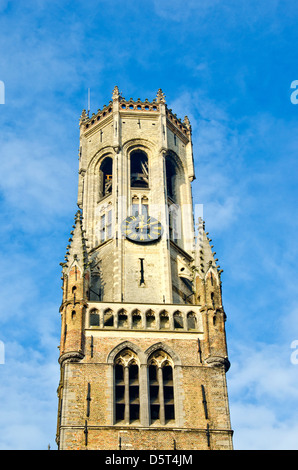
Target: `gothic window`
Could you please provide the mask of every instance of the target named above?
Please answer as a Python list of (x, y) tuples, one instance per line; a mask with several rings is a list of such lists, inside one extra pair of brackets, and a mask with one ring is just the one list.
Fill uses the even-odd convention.
[(130, 158), (130, 169), (131, 183), (131, 187), (145, 188), (149, 188), (149, 179), (148, 162), (148, 158), (145, 152), (140, 150), (136, 150), (131, 153)]
[(187, 328), (188, 330), (192, 330), (197, 329), (197, 321), (195, 313), (191, 312), (190, 311), (187, 315)]
[(166, 178), (167, 192), (167, 196), (171, 198), (173, 200), (175, 200), (176, 196), (176, 191), (175, 187), (176, 183), (176, 172), (175, 167), (173, 163), (170, 158), (166, 158)]
[(150, 407), (150, 418), (151, 424), (158, 423), (163, 425), (175, 419), (174, 390), (173, 373), (173, 366), (171, 358), (163, 351), (158, 351), (153, 354), (149, 360), (149, 385)]
[(155, 314), (152, 310), (148, 310), (146, 313), (146, 328), (156, 328), (156, 321)]
[(112, 193), (112, 172), (113, 162), (111, 157), (106, 157), (103, 161), (100, 166), (100, 187), (99, 194), (100, 198), (102, 198)]
[(113, 311), (110, 309), (106, 309), (104, 312), (104, 327), (113, 327), (114, 325), (114, 318)]
[(170, 325), (169, 322), (169, 316), (168, 314), (164, 309), (161, 313), (160, 311), (160, 329), (168, 329)]
[(99, 326), (100, 324), (100, 319), (99, 312), (95, 309), (94, 309), (90, 311), (89, 318), (89, 322), (90, 326)]
[(183, 324), (183, 318), (181, 312), (177, 311), (173, 314), (174, 329), (183, 329), (184, 325)]
[(127, 312), (123, 309), (121, 309), (118, 313), (118, 327), (123, 328), (128, 328), (128, 319)]
[(141, 314), (139, 310), (134, 310), (132, 313), (132, 327), (138, 329), (138, 328), (142, 328), (142, 319)]
[(126, 424), (130, 424), (139, 421), (140, 417), (139, 369), (138, 361), (136, 355), (130, 349), (125, 349), (116, 356), (114, 363), (114, 373), (115, 395), (115, 420), (117, 424), (123, 422)]

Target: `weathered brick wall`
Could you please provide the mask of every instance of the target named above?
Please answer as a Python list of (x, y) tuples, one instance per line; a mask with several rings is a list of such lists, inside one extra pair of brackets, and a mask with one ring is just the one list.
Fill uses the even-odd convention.
[[(177, 448), (186, 449), (208, 448), (206, 435), (207, 423), (211, 431), (210, 445), (214, 448), (230, 448), (231, 442), (229, 416), (227, 408), (227, 395), (224, 370), (219, 367), (212, 367), (204, 366), (200, 363), (196, 340), (167, 339), (164, 343), (182, 359), (182, 366), (177, 367), (175, 392), (179, 393), (179, 403), (176, 412), (180, 418), (179, 432), (176, 422), (167, 425), (168, 432), (162, 426), (155, 424), (144, 429), (134, 423), (126, 427), (119, 425), (108, 428), (112, 425), (113, 414), (112, 410), (113, 384), (111, 367), (106, 361), (109, 354), (115, 347), (125, 341), (130, 341), (144, 352), (157, 341), (153, 338), (118, 337), (114, 338), (93, 338), (93, 357), (91, 357), (90, 338), (86, 340), (86, 355), (82, 363), (70, 363), (65, 365), (66, 370), (64, 387), (67, 392), (66, 407), (63, 411), (62, 427), (66, 429), (61, 435), (69, 448), (75, 447), (79, 444), (74, 436), (80, 435), (79, 441), (83, 448), (85, 440), (83, 431), (74, 431), (77, 427), (82, 428), (87, 420), (88, 426), (88, 444), (89, 448), (108, 449), (118, 449), (119, 433), (122, 428), (126, 431), (132, 449), (173, 449), (173, 438), (177, 443)], [(206, 420), (202, 397), (201, 385), (204, 385), (207, 400), (208, 418)], [(90, 386), (90, 415), (87, 417), (87, 398), (88, 382)]]

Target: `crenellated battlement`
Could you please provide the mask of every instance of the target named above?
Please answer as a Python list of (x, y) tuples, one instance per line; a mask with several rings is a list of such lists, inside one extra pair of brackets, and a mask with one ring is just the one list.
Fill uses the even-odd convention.
[(168, 123), (172, 125), (183, 134), (187, 137), (191, 132), (191, 126), (188, 118), (186, 115), (183, 121), (172, 112), (172, 109), (168, 108), (165, 101), (165, 96), (161, 90), (158, 90), (157, 97), (150, 101), (148, 99), (142, 100), (139, 97), (136, 101), (132, 97), (128, 100), (121, 96), (118, 90), (118, 87), (114, 87), (113, 100), (109, 101), (108, 105), (104, 105), (102, 109), (98, 109), (98, 111), (89, 116), (85, 109), (82, 112), (80, 119), (80, 125), (83, 132), (85, 132), (89, 130), (97, 124), (103, 123), (106, 124), (108, 118), (112, 116), (114, 112), (119, 112), (124, 118), (127, 114), (134, 113), (136, 118), (137, 118), (144, 114), (148, 113), (152, 114), (153, 113), (160, 114), (164, 109)]

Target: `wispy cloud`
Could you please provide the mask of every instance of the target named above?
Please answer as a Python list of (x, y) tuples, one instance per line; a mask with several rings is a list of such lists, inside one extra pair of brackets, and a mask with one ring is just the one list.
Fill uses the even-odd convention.
[(290, 360), (291, 351), (288, 343), (280, 344), (257, 343), (248, 340), (247, 344), (233, 343), (233, 353), (234, 361), (228, 376), (228, 383), (231, 400), (231, 413), (232, 425), (235, 431), (234, 443), (236, 448), (253, 450), (296, 449), (297, 418), (296, 405), (298, 393), (297, 366), (293, 365)]

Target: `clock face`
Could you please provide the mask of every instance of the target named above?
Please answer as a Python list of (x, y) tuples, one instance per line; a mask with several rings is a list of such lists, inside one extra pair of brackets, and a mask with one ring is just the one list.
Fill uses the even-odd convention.
[(129, 216), (122, 222), (121, 227), (122, 233), (129, 239), (135, 242), (144, 243), (152, 242), (156, 241), (161, 237), (162, 233), (162, 226), (160, 222), (152, 217), (149, 217), (142, 215), (138, 216)]

